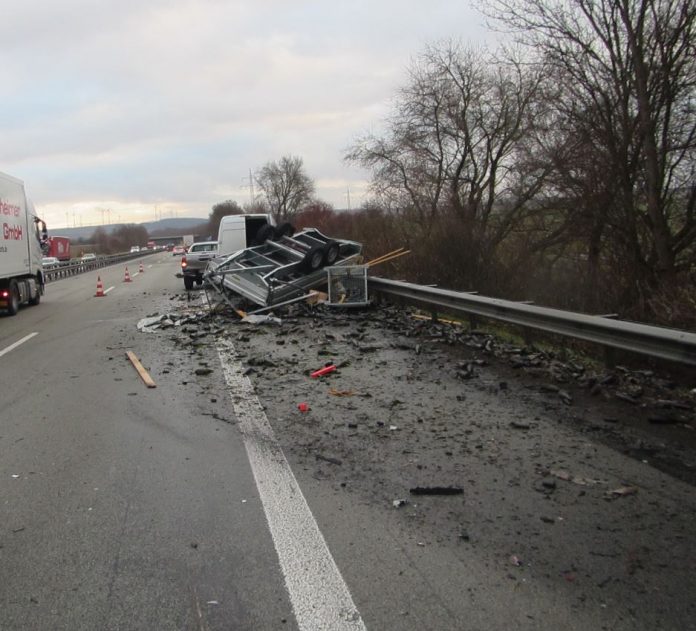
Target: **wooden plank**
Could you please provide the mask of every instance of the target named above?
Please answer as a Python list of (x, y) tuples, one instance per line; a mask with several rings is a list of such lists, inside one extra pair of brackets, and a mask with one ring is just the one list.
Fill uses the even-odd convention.
[(366, 264), (369, 268), (379, 264), (389, 262), (406, 254), (410, 253), (410, 250), (406, 250), (399, 252), (382, 257), (378, 260), (371, 261)]
[(135, 354), (131, 351), (127, 351), (126, 355), (133, 365), (148, 388), (155, 388), (156, 386), (155, 382), (152, 379)]

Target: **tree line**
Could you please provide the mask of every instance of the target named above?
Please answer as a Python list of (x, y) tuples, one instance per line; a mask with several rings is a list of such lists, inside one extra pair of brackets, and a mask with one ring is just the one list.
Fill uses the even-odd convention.
[(595, 313), (617, 312), (625, 317), (696, 329), (696, 0), (489, 0), (482, 8), (492, 26), (514, 34), (515, 44), (491, 50), (454, 41), (429, 44), (414, 58), (379, 133), (367, 133), (355, 139), (345, 154), (346, 161), (369, 170), (370, 198), (358, 212), (338, 212), (314, 196), (314, 186), (298, 156), (285, 156), (258, 169), (255, 176), (260, 195), (244, 208), (229, 200), (213, 207), (207, 227), (213, 236), (223, 214), (256, 211), (272, 212), (278, 220), (319, 227), (334, 235), (363, 241), (368, 256), (406, 245), (412, 253), (391, 264), (390, 274), (419, 282)]
[(696, 0), (493, 0), (481, 7), (493, 26), (514, 33), (516, 45), (490, 50), (449, 42), (428, 45), (414, 60), (381, 132), (359, 136), (345, 154), (346, 160), (369, 170), (371, 199), (359, 213), (333, 218), (325, 203), (310, 200), (313, 189), (299, 158), (287, 157), (264, 168), (256, 175), (267, 206), (281, 218), (313, 219), (361, 237), (369, 251), (407, 245), (413, 252), (398, 263), (400, 275), (412, 280), (597, 313), (618, 312), (624, 317), (696, 327), (696, 293), (692, 287), (696, 272)]

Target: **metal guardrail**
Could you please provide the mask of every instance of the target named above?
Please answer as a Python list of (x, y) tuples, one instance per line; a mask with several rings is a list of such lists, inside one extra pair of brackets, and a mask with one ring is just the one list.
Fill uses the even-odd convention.
[(615, 348), (691, 365), (696, 365), (696, 334), (684, 331), (560, 310), (425, 286), (375, 277), (368, 277), (369, 288), (380, 293), (432, 306), (444, 308), (452, 312), (479, 316), (596, 343), (608, 347)]
[(46, 282), (49, 282), (101, 268), (121, 262), (141, 258), (155, 253), (155, 251), (150, 252), (130, 253), (126, 253), (99, 257), (93, 260), (87, 261), (79, 261), (62, 264), (43, 271)]

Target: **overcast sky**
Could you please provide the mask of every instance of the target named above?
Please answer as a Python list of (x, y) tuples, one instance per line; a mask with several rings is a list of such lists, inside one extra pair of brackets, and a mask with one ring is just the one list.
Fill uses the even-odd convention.
[(320, 198), (342, 208), (360, 205), (365, 191), (366, 173), (343, 162), (344, 151), (361, 132), (378, 129), (398, 85), (403, 85), (410, 60), (428, 43), (451, 38), (478, 44), (487, 38), (482, 18), (466, 0), (310, 0), (24, 0), (4, 3), (0, 25), (0, 73), (3, 95), (0, 107), (0, 170), (23, 180), (40, 213), (52, 227), (108, 222), (145, 221), (161, 216), (207, 216), (213, 203), (227, 199), (249, 202), (249, 171), (288, 154), (302, 157)]

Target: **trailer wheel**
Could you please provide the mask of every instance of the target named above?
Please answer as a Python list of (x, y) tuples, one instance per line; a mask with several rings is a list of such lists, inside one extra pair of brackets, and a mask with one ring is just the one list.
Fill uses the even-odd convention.
[(185, 275), (184, 276), (184, 285), (186, 290), (191, 290), (193, 287), (194, 281), (193, 277)]
[(280, 225), (274, 229), (274, 233), (273, 240), (276, 241), (286, 236), (291, 236), (295, 233), (295, 229), (293, 225), (289, 222), (285, 222)]
[(275, 231), (274, 227), (267, 223), (262, 225), (256, 233), (254, 240), (254, 245), (261, 245), (269, 239), (273, 238)]
[(308, 251), (303, 260), (303, 266), (305, 271), (312, 272), (320, 268), (323, 263), (325, 254), (323, 246), (319, 245), (313, 247)]
[(338, 258), (340, 251), (340, 247), (338, 243), (334, 241), (329, 241), (324, 247), (324, 265), (330, 266), (334, 264)]
[(7, 311), (8, 315), (12, 316), (16, 315), (19, 309), (19, 293), (16, 281), (10, 281), (8, 289), (9, 293)]
[(41, 297), (41, 289), (40, 285), (37, 284), (36, 289), (36, 295), (28, 301), (30, 305), (37, 305), (40, 303)]

